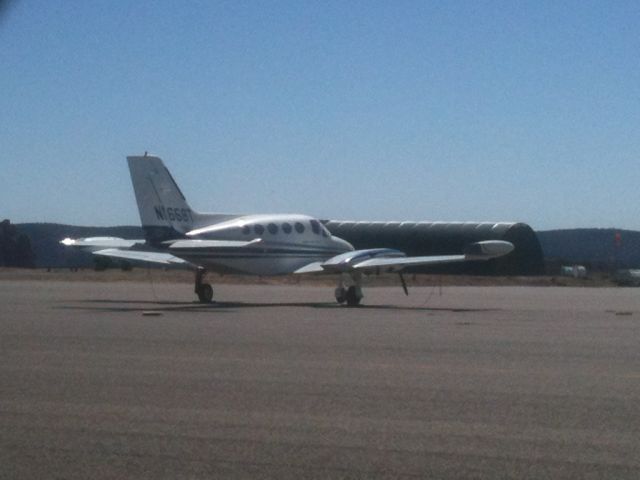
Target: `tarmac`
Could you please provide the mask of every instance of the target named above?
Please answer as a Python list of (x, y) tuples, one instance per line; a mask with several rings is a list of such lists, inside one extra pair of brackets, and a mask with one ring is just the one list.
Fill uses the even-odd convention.
[(1, 281), (0, 286), (0, 478), (41, 479), (355, 478), (640, 479), (640, 297), (638, 289), (533, 287), (412, 287), (407, 298), (399, 287), (366, 288), (364, 306), (355, 309), (335, 305), (332, 288), (319, 286), (225, 285), (215, 289), (219, 304), (195, 304), (191, 285), (144, 282)]

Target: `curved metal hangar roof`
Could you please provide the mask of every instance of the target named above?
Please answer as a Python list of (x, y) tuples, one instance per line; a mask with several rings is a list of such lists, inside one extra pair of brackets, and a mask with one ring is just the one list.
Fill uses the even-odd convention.
[(483, 262), (469, 262), (431, 267), (418, 267), (408, 271), (414, 272), (445, 273), (490, 275), (533, 275), (542, 274), (544, 270), (542, 249), (534, 231), (526, 223), (456, 222), (393, 222), (337, 221), (330, 220), (324, 223), (331, 233), (350, 242), (357, 249), (385, 247), (398, 249), (410, 256), (459, 254), (467, 244), (484, 240), (504, 240), (513, 243), (515, 247), (514, 251), (507, 256)]

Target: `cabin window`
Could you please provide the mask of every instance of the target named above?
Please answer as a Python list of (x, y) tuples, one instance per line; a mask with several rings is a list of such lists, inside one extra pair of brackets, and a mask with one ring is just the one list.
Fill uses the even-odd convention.
[(317, 220), (311, 220), (310, 222), (313, 233), (319, 235), (320, 233), (320, 226)]
[(278, 230), (278, 226), (277, 225), (273, 223), (269, 223), (267, 226), (268, 232), (274, 235), (277, 234)]
[(264, 228), (262, 225), (258, 224), (257, 223), (254, 227), (254, 230), (257, 235), (262, 235), (264, 232)]
[(245, 235), (249, 235), (251, 232), (251, 230), (249, 226), (248, 225), (244, 225), (242, 228), (242, 233)]
[(299, 233), (303, 233), (305, 230), (305, 228), (303, 224), (299, 222), (295, 222), (294, 227), (295, 225), (295, 230)]
[(282, 229), (286, 234), (290, 234), (292, 231), (292, 227), (288, 222), (287, 224), (286, 222), (282, 224)]

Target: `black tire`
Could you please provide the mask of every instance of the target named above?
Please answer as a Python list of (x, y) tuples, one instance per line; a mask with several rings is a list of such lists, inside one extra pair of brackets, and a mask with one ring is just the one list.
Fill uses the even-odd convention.
[(361, 298), (357, 295), (355, 286), (351, 286), (347, 289), (346, 296), (346, 301), (348, 306), (356, 306), (360, 304), (360, 302)]
[(213, 297), (213, 289), (211, 285), (209, 284), (203, 284), (201, 285), (200, 285), (197, 293), (199, 300), (202, 303), (209, 303), (212, 301)]
[(343, 304), (346, 300), (346, 290), (341, 287), (337, 287), (335, 291), (335, 296), (336, 300), (339, 304)]

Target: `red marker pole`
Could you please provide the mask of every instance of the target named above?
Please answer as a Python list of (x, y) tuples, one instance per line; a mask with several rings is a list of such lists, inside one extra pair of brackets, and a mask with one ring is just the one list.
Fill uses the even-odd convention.
[(614, 237), (614, 272), (617, 270), (618, 266), (618, 255), (622, 242), (621, 233), (619, 232), (615, 232)]

